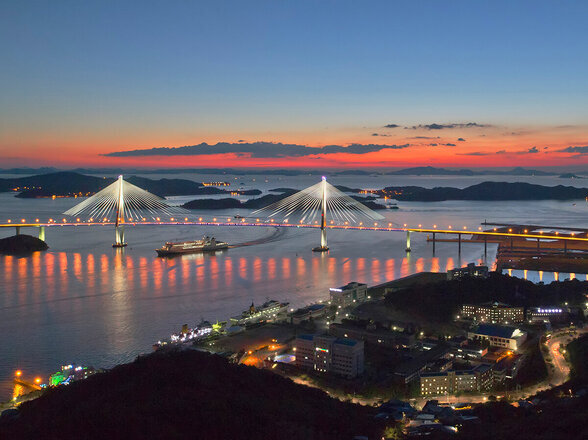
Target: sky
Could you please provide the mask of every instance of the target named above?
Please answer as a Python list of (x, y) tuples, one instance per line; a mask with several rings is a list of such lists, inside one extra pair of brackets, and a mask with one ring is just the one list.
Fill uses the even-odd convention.
[(582, 169), (588, 167), (588, 26), (588, 3), (577, 1), (356, 1), (306, 0), (280, 1), (160, 1), (2, 0), (0, 6), (0, 168), (23, 166), (92, 167), (126, 166), (141, 167), (199, 167), (338, 168), (432, 166), (462, 167), (559, 166)]

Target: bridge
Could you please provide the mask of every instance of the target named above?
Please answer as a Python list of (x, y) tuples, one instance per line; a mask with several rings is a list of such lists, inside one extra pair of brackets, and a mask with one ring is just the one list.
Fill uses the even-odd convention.
[[(411, 252), (411, 233), (426, 233), (434, 248), (437, 241), (457, 241), (460, 252), (462, 243), (483, 243), (486, 255), (488, 242), (511, 240), (511, 248), (514, 239), (536, 240), (538, 250), (542, 242), (556, 240), (562, 242), (566, 253), (569, 242), (588, 246), (588, 230), (551, 226), (498, 224), (482, 223), (494, 227), (489, 230), (473, 229), (433, 224), (428, 226), (399, 225), (385, 220), (382, 216), (328, 183), (324, 177), (319, 183), (256, 211), (247, 217), (200, 216), (196, 219), (184, 209), (168, 205), (165, 200), (127, 182), (120, 175), (117, 181), (65, 212), (63, 218), (43, 220), (36, 218), (32, 221), (23, 218), (0, 224), (0, 228), (15, 228), (17, 236), (23, 228), (38, 228), (38, 238), (45, 240), (46, 227), (77, 227), (90, 226), (115, 227), (115, 247), (125, 247), (124, 226), (183, 225), (225, 227), (264, 227), (307, 228), (320, 230), (320, 245), (312, 249), (319, 253), (327, 250), (327, 230), (353, 230), (391, 232), (401, 232), (406, 234), (406, 251)], [(454, 240), (439, 239), (437, 234), (457, 236)], [(569, 232), (544, 232), (543, 229), (556, 229)], [(463, 238), (464, 234), (470, 236), (469, 240)]]

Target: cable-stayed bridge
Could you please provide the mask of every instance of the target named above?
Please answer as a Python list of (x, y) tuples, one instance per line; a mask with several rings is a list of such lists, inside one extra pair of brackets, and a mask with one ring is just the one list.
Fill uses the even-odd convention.
[[(64, 218), (43, 220), (36, 218), (32, 221), (25, 219), (7, 219), (5, 223), (0, 223), (0, 228), (15, 228), (18, 235), (22, 228), (32, 227), (39, 229), (39, 239), (45, 240), (45, 227), (114, 226), (115, 236), (114, 248), (126, 246), (124, 232), (125, 226), (154, 225), (191, 225), (235, 227), (278, 227), (311, 228), (320, 229), (320, 244), (313, 251), (327, 251), (327, 229), (399, 232), (406, 232), (406, 251), (411, 251), (411, 233), (425, 233), (432, 236), (434, 248), (437, 234), (447, 234), (456, 235), (460, 250), (463, 235), (473, 236), (479, 243), (483, 243), (486, 252), (487, 243), (507, 238), (516, 239), (537, 240), (537, 248), (544, 241), (561, 240), (567, 248), (567, 242), (588, 242), (588, 234), (585, 229), (531, 226), (520, 225), (516, 228), (505, 228), (483, 231), (480, 226), (476, 231), (467, 228), (439, 227), (435, 224), (430, 227), (401, 225), (386, 220), (382, 216), (328, 183), (324, 177), (319, 183), (253, 212), (247, 217), (236, 216), (232, 217), (211, 216), (194, 218), (193, 214), (183, 208), (171, 206), (164, 199), (127, 182), (120, 176), (115, 182), (63, 213)], [(541, 228), (565, 229), (572, 232), (565, 234), (537, 231)]]

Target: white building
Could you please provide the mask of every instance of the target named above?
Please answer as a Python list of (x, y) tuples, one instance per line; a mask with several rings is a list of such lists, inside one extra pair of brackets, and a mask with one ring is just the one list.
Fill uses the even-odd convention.
[(515, 351), (523, 344), (527, 337), (527, 333), (514, 327), (486, 324), (481, 324), (468, 332), (468, 338), (483, 341), (487, 340), (490, 346), (493, 346), (510, 349)]
[(346, 285), (336, 288), (330, 288), (330, 300), (333, 305), (341, 306), (343, 308), (351, 305), (355, 303), (359, 303), (365, 301), (367, 298), (367, 285), (362, 283), (351, 282)]
[(332, 373), (351, 378), (355, 377), (362, 374), (364, 370), (364, 345), (363, 341), (357, 341), (350, 339), (338, 338), (327, 336), (301, 335), (297, 337), (295, 344), (296, 356), (295, 364), (299, 367), (311, 369), (325, 373)]

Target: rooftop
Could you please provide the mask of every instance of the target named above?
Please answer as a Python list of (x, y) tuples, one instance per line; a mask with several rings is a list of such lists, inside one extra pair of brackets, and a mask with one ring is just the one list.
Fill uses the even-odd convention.
[(366, 284), (355, 282), (351, 282), (346, 285), (336, 288), (330, 288), (331, 291), (334, 291), (339, 292), (347, 290), (356, 288), (360, 286), (367, 286)]
[(337, 344), (352, 346), (355, 346), (358, 342), (358, 341), (351, 339), (344, 338), (340, 338), (335, 341), (336, 345)]
[(473, 333), (503, 338), (511, 338), (519, 336), (520, 332), (517, 328), (508, 326), (504, 326), (489, 324), (480, 324), (472, 330)]

